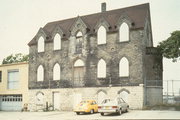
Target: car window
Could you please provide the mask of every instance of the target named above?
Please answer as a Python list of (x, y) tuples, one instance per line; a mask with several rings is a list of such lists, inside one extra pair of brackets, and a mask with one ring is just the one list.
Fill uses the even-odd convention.
[(110, 101), (110, 99), (107, 99), (103, 100), (102, 104), (106, 103)]

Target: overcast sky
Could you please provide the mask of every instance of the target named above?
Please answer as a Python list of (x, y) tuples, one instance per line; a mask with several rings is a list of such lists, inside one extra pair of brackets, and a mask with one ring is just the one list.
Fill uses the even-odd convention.
[[(161, 41), (167, 39), (170, 35), (171, 31), (180, 30), (180, 0), (0, 0), (0, 58), (0, 62), (2, 62), (2, 59), (13, 53), (14, 54), (19, 53), (28, 54), (28, 49), (29, 49), (27, 45), (29, 41), (33, 38), (38, 31), (40, 27), (44, 27), (45, 24), (49, 22), (65, 19), (74, 17), (84, 15), (100, 12), (101, 8), (100, 7), (102, 2), (107, 2), (107, 10), (111, 10), (145, 3), (150, 3), (151, 20), (154, 45), (155, 47)], [(173, 79), (180, 80), (180, 60), (176, 63), (172, 63), (171, 60), (164, 59), (164, 79), (168, 80)]]

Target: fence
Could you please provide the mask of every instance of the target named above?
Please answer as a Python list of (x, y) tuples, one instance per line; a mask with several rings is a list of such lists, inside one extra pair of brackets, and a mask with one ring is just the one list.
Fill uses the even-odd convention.
[(163, 80), (163, 102), (166, 103), (172, 103), (172, 104), (176, 103), (180, 103), (180, 80)]

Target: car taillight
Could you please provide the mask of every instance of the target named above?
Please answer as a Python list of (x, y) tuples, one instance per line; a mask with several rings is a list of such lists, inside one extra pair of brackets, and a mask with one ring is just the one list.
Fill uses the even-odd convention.
[(98, 106), (98, 109), (101, 109), (101, 106)]
[(112, 108), (117, 108), (117, 106), (112, 106)]

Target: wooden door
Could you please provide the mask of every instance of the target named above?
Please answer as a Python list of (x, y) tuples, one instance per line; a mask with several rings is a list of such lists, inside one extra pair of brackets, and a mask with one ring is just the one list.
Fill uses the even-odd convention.
[(74, 70), (74, 86), (83, 86), (84, 84), (84, 67), (75, 67)]

